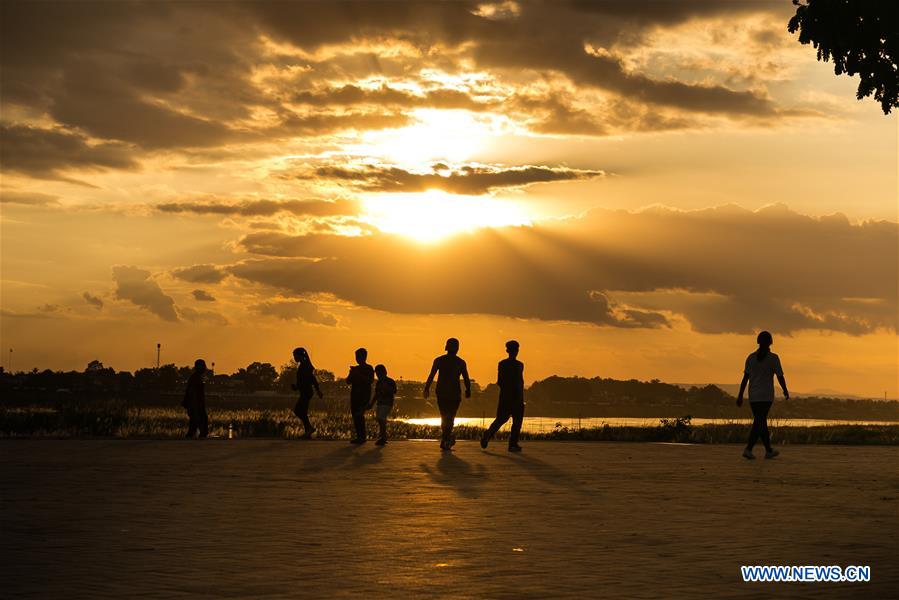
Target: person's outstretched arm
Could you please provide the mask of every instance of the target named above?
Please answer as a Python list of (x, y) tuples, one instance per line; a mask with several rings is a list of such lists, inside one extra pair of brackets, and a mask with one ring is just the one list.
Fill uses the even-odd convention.
[(423, 392), (424, 398), (428, 398), (430, 391), (430, 387), (437, 372), (438, 368), (438, 363), (436, 358), (432, 364), (432, 368), (426, 381)]
[(467, 365), (463, 359), (462, 364), (462, 374), (463, 380), (465, 387), (465, 397), (470, 399), (471, 393), (471, 384), (469, 376), (467, 369)]
[(749, 379), (749, 373), (744, 373), (743, 379), (742, 379), (736, 403), (737, 406), (740, 407), (742, 406), (745, 390), (747, 383)]

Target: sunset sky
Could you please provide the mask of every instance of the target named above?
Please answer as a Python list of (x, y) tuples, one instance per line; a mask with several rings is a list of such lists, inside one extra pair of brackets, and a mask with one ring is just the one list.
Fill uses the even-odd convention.
[(83, 368), (91, 358), (120, 370), (154, 365), (157, 341), (164, 361), (185, 364), (200, 356), (229, 372), (256, 360), (284, 364), (294, 346), (306, 346), (316, 366), (343, 373), (361, 344), (395, 376), (423, 380), (447, 336), (456, 336), (475, 380), (491, 382), (506, 339), (520, 340), (527, 382), (554, 374), (736, 384), (759, 329), (771, 330), (792, 390), (898, 396), (897, 115), (884, 116), (877, 102), (855, 100), (856, 78), (839, 77), (787, 31), (791, 1), (390, 3), (384, 2), (2, 3), (0, 149), (2, 216), (2, 364), (19, 368)]

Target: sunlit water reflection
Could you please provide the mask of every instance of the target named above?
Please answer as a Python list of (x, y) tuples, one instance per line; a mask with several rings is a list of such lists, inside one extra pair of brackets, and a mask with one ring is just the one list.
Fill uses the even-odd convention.
[[(532, 433), (550, 432), (559, 427), (565, 427), (571, 430), (597, 428), (607, 425), (614, 427), (652, 427), (660, 425), (660, 418), (624, 418), (616, 417), (594, 418), (580, 418), (525, 417), (521, 431)], [(838, 425), (899, 425), (899, 421), (866, 421), (811, 419), (769, 419), (770, 426), (818, 427)], [(738, 424), (749, 426), (751, 419), (733, 419), (693, 418), (690, 424), (695, 425), (719, 424), (717, 425)], [(492, 417), (478, 418), (456, 418), (455, 424), (487, 428), (492, 421)], [(439, 426), (441, 418), (403, 418), (399, 420), (412, 424)], [(511, 425), (511, 420), (501, 429), (508, 430)]]

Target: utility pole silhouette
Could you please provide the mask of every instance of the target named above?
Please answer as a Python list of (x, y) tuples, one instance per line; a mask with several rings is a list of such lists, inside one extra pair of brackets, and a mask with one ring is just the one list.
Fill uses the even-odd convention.
[(158, 370), (160, 367), (160, 361), (161, 343), (157, 343), (157, 358), (156, 369)]

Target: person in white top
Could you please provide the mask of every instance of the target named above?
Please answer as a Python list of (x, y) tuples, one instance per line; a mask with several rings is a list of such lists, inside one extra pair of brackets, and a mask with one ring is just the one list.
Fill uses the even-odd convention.
[(757, 341), (759, 348), (748, 356), (745, 363), (744, 373), (736, 403), (738, 407), (742, 406), (747, 384), (749, 388), (749, 402), (754, 418), (747, 445), (742, 454), (746, 459), (754, 459), (753, 447), (760, 438), (766, 449), (765, 458), (774, 458), (780, 453), (771, 447), (767, 421), (767, 417), (774, 400), (774, 388), (773, 379), (776, 375), (785, 399), (790, 398), (779, 357), (770, 351), (770, 347), (773, 343), (773, 337), (769, 332), (763, 331), (758, 334)]

